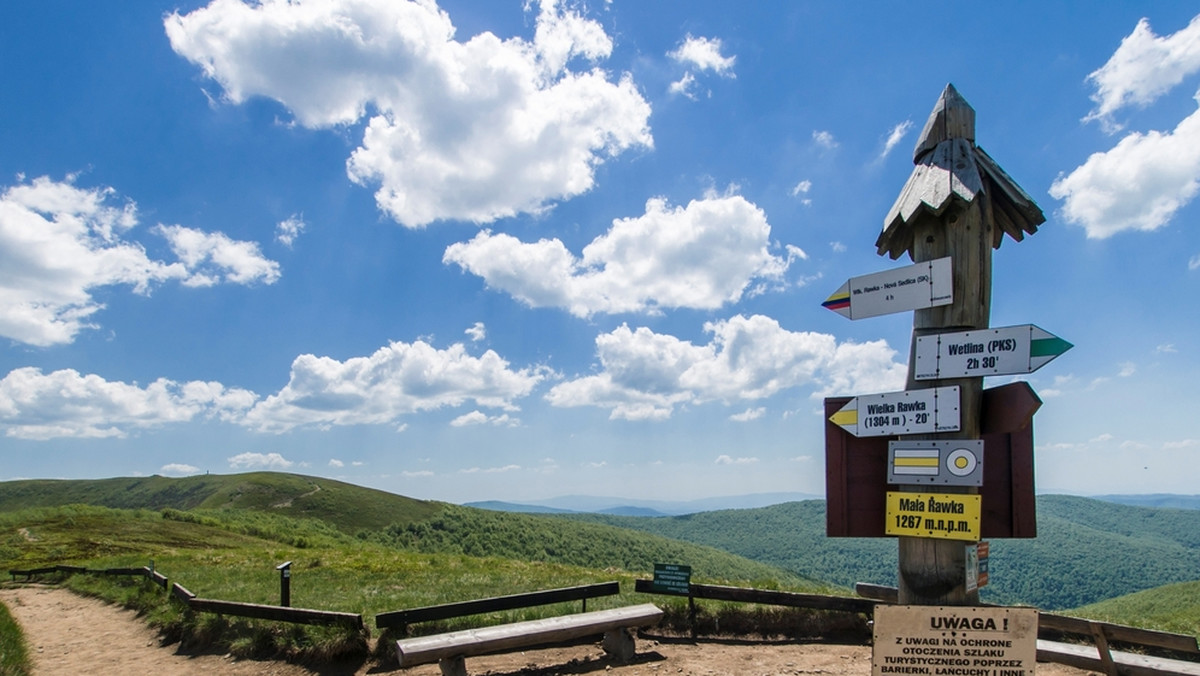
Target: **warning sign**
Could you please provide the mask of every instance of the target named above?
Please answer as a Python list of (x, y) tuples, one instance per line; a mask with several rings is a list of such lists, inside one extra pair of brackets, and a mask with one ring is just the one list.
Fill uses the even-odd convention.
[(874, 618), (873, 676), (904, 674), (924, 676), (1035, 676), (1038, 621), (1036, 609), (1026, 608), (914, 606), (896, 606), (876, 605)]

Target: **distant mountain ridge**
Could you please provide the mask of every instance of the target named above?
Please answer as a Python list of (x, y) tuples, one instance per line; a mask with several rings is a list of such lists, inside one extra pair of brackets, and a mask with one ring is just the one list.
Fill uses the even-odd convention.
[(1106, 495), (1094, 496), (1097, 500), (1135, 506), (1176, 509), (1188, 509), (1195, 510), (1200, 509), (1200, 495), (1158, 494), (1117, 494), (1115, 495)]
[(464, 502), (464, 506), (500, 511), (527, 513), (589, 513), (625, 516), (679, 516), (704, 512), (734, 509), (754, 509), (792, 502), (824, 499), (819, 495), (796, 492), (770, 492), (677, 501), (659, 500), (649, 500), (596, 496), (574, 495), (518, 503), (501, 501)]

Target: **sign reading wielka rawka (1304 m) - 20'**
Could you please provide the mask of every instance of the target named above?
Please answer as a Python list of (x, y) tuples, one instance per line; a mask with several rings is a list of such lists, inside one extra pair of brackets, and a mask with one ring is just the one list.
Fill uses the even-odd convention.
[(950, 256), (890, 270), (851, 278), (824, 302), (823, 306), (853, 320), (882, 315), (951, 304), (953, 300), (952, 269)]
[(858, 437), (951, 432), (960, 430), (960, 386), (941, 387), (859, 396), (852, 399), (828, 420)]

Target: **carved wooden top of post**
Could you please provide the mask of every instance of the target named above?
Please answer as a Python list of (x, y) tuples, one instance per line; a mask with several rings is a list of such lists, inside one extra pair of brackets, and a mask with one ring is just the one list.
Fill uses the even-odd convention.
[(1033, 234), (1045, 219), (1044, 214), (1028, 194), (981, 148), (975, 144), (975, 111), (952, 85), (947, 84), (924, 127), (914, 150), (914, 170), (884, 220), (884, 228), (876, 243), (878, 253), (895, 259), (912, 248), (912, 223), (924, 215), (940, 216), (954, 203), (971, 204), (981, 192), (992, 198), (993, 246), (998, 249), (1006, 232), (1016, 241), (1022, 241), (1026, 234)]

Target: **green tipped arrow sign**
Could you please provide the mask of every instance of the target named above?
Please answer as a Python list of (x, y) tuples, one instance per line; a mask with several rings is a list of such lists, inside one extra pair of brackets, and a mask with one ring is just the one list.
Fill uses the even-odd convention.
[(1031, 373), (1071, 348), (1072, 344), (1033, 325), (1021, 325), (1008, 327), (920, 336), (916, 340), (914, 378), (920, 380), (1024, 374)]

